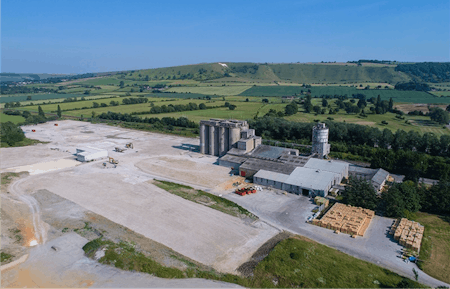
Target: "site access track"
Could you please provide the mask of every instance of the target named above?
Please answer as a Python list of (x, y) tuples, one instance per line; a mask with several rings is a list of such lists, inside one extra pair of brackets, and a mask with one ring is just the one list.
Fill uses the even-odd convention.
[(307, 217), (311, 215), (311, 210), (315, 206), (310, 198), (293, 194), (284, 194), (278, 191), (272, 190), (264, 190), (263, 192), (242, 197), (234, 193), (224, 195), (225, 198), (238, 204), (257, 216), (263, 221), (276, 228), (306, 237), (323, 244), (360, 259), (373, 263), (414, 280), (413, 267), (419, 274), (418, 282), (431, 287), (445, 286), (450, 288), (450, 285), (434, 278), (421, 271), (414, 263), (405, 263), (398, 256), (402, 247), (391, 237), (387, 234), (388, 228), (392, 224), (394, 219), (377, 216), (375, 216), (367, 230), (364, 237), (351, 238), (349, 235), (343, 233), (337, 234), (332, 230), (315, 226), (306, 222)]

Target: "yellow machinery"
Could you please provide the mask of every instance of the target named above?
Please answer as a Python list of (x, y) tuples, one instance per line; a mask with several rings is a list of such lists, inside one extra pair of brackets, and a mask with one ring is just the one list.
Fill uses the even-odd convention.
[(126, 145), (126, 149), (127, 148), (133, 149), (134, 147), (133, 148), (133, 143), (127, 143)]
[(115, 158), (109, 157), (109, 163), (114, 164), (118, 164), (119, 162), (120, 161), (113, 159)]
[(125, 150), (117, 147), (115, 147), (115, 151), (118, 152), (122, 152)]

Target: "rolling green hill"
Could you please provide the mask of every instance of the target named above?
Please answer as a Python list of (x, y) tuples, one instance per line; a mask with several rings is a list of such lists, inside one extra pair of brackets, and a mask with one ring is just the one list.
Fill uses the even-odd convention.
[(410, 76), (403, 72), (395, 70), (395, 66), (385, 66), (381, 65), (377, 66), (359, 66), (353, 63), (325, 64), (301, 64), (297, 63), (275, 64), (237, 63), (226, 62), (227, 67), (217, 63), (210, 63), (189, 65), (124, 72), (119, 78), (134, 80), (145, 80), (147, 75), (149, 80), (168, 80), (191, 79), (201, 81), (223, 78), (229, 78), (230, 81), (234, 78), (241, 81), (243, 80), (259, 82), (278, 82), (311, 83), (345, 83), (368, 82), (390, 83), (393, 84), (411, 80)]

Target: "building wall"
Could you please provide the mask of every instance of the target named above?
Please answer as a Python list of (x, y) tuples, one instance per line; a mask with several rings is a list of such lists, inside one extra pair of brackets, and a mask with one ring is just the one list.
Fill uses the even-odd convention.
[(321, 190), (315, 190), (312, 188), (303, 187), (284, 183), (264, 178), (256, 177), (254, 177), (253, 180), (254, 183), (260, 185), (267, 186), (282, 190), (299, 195), (301, 195), (302, 194), (304, 189), (308, 191), (309, 192), (309, 196), (319, 196), (326, 197), (328, 194), (328, 192), (331, 188), (331, 184), (328, 184), (327, 188), (325, 191)]
[(105, 150), (100, 150), (98, 151), (80, 154), (77, 155), (77, 160), (80, 161), (84, 162), (102, 159), (108, 157), (108, 152)]

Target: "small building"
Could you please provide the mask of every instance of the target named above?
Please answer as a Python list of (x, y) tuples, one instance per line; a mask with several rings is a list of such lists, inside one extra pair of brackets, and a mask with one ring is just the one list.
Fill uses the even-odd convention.
[[(390, 176), (389, 172), (383, 169), (379, 168), (380, 169), (375, 169), (365, 168), (354, 165), (350, 165), (349, 168), (349, 175), (356, 178), (361, 178), (365, 179), (370, 183), (371, 183), (375, 190), (379, 193), (381, 192)], [(401, 179), (396, 182), (400, 182), (403, 180)], [(394, 180), (395, 182), (395, 177)]]
[(389, 174), (388, 172), (381, 168), (380, 169), (379, 168), (373, 177), (372, 176), (371, 183), (377, 192), (381, 192), (383, 189), (385, 185), (387, 180), (388, 180)]
[(108, 157), (108, 152), (107, 150), (91, 147), (85, 147), (83, 148), (77, 148), (76, 151), (77, 160), (82, 162), (86, 162), (106, 158)]

